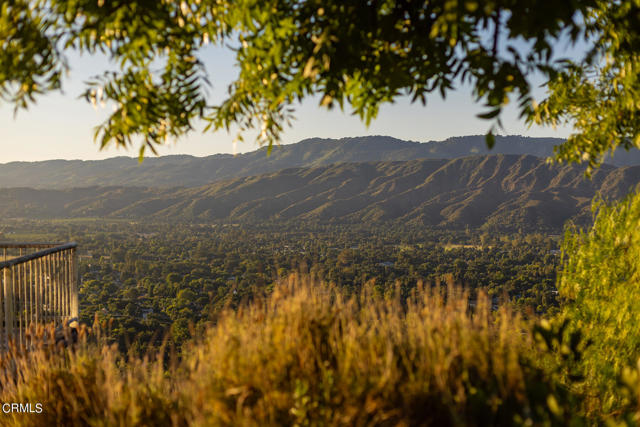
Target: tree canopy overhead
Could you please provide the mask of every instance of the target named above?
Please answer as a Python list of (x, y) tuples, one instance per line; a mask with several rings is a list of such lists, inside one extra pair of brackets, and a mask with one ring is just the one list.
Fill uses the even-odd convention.
[[(97, 128), (96, 137), (104, 147), (110, 144), (129, 146), (142, 138), (141, 152), (193, 130), (198, 119), (209, 122), (208, 130), (228, 129), (236, 125), (240, 131), (259, 130), (258, 142), (272, 144), (293, 117), (295, 102), (317, 94), (323, 107), (338, 106), (353, 112), (368, 124), (382, 105), (404, 95), (424, 104), (430, 95), (444, 96), (464, 82), (472, 86), (474, 99), (487, 107), (481, 117), (490, 121), (489, 137), (500, 123), (500, 112), (509, 101), (517, 102), (523, 121), (554, 125), (568, 121), (576, 131), (558, 151), (560, 160), (588, 160), (593, 167), (610, 148), (640, 146), (638, 89), (640, 0), (611, 1), (593, 0), (422, 0), (199, 0), (193, 1), (19, 0), (3, 2), (0, 11), (0, 97), (20, 109), (34, 102), (40, 94), (61, 88), (63, 74), (71, 66), (65, 58), (70, 51), (107, 54), (119, 65), (117, 72), (106, 72), (90, 80), (84, 96), (90, 102), (113, 102), (114, 112)], [(215, 105), (207, 97), (208, 78), (202, 62), (203, 47), (208, 44), (232, 44), (239, 69), (238, 78), (230, 85), (226, 99)], [(589, 45), (584, 61), (576, 62), (558, 57), (560, 42), (577, 43), (580, 39)], [(548, 97), (538, 105), (531, 96), (533, 79), (541, 75), (547, 80)]]

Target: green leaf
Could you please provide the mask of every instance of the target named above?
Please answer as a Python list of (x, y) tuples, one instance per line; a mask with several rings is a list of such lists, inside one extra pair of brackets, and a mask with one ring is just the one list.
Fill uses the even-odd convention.
[(495, 137), (491, 130), (490, 133), (489, 131), (485, 136), (485, 141), (488, 148), (491, 149), (494, 147), (495, 143)]
[(492, 119), (496, 117), (500, 114), (501, 110), (501, 108), (496, 108), (488, 112), (484, 113), (477, 114), (477, 117), (483, 119)]

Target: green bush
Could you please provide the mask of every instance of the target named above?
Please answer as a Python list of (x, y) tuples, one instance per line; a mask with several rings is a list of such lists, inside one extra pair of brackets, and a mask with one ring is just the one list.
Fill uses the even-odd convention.
[(623, 393), (620, 388), (623, 372), (627, 366), (636, 366), (640, 352), (640, 194), (635, 194), (616, 204), (609, 205), (601, 201), (594, 203), (595, 221), (593, 227), (585, 232), (571, 227), (565, 235), (563, 246), (563, 260), (558, 282), (558, 290), (564, 302), (564, 314), (575, 330), (579, 330), (590, 344), (585, 350), (582, 365), (582, 372), (586, 379), (583, 388), (588, 391), (587, 411), (598, 411), (604, 414), (616, 414), (634, 403), (628, 394)]

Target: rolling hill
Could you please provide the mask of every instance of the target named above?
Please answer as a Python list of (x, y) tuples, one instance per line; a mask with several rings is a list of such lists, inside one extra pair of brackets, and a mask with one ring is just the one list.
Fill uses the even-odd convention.
[(453, 159), (423, 159), (404, 161), (345, 163), (308, 168), (291, 168), (271, 173), (219, 181), (198, 188), (96, 187), (55, 190), (17, 188), (0, 190), (0, 217), (52, 218), (97, 217), (191, 221), (314, 220), (348, 222), (402, 221), (441, 227), (487, 226), (512, 227), (518, 226), (560, 228), (567, 219), (573, 218), (580, 222), (590, 218), (590, 203), (596, 192), (609, 199), (618, 199), (640, 183), (640, 166), (620, 167), (605, 165), (595, 172), (591, 180), (585, 180), (583, 167), (547, 164), (542, 158), (526, 155), (487, 155)]
[[(516, 136), (497, 137), (494, 150), (488, 151), (483, 136), (454, 137), (444, 141), (423, 143), (403, 141), (389, 137), (372, 136), (368, 137), (333, 139), (308, 139), (298, 143), (274, 147), (271, 155), (267, 156), (266, 148), (235, 156), (224, 154), (205, 157), (175, 156), (148, 158), (141, 164), (134, 158), (119, 157), (98, 161), (76, 161), (57, 160), (38, 162), (16, 162), (0, 164), (0, 188), (10, 188), (21, 187), (63, 189), (84, 186), (137, 186), (162, 188), (183, 187), (197, 187), (220, 180), (269, 173), (296, 167), (318, 167), (338, 163), (388, 161), (399, 161), (430, 158), (449, 159), (475, 155), (498, 154), (527, 154), (545, 158), (552, 154), (554, 145), (561, 143), (562, 139), (546, 138), (531, 138)], [(617, 165), (640, 165), (640, 151), (626, 152), (621, 151), (614, 159)]]

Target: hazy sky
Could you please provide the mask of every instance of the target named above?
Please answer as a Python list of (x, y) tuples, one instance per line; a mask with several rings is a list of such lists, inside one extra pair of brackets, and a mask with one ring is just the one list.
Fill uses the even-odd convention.
[[(103, 121), (107, 114), (107, 109), (95, 109), (83, 99), (78, 99), (84, 88), (83, 82), (91, 76), (102, 72), (110, 65), (104, 57), (70, 56), (71, 72), (64, 85), (64, 94), (55, 93), (39, 99), (38, 103), (27, 111), (20, 111), (14, 119), (12, 105), (0, 105), (0, 163), (15, 161), (31, 161), (51, 159), (101, 159), (118, 155), (137, 156), (137, 146), (128, 151), (114, 148), (101, 151), (93, 140), (94, 128)], [(478, 119), (474, 116), (483, 109), (472, 102), (468, 88), (462, 88), (443, 101), (438, 95), (431, 96), (425, 108), (420, 103), (411, 104), (408, 99), (401, 99), (395, 104), (383, 107), (377, 119), (368, 128), (348, 112), (331, 111), (318, 107), (318, 99), (309, 99), (296, 109), (296, 122), (284, 134), (282, 143), (292, 143), (308, 137), (338, 137), (368, 135), (388, 135), (402, 139), (418, 141), (439, 140), (452, 136), (482, 134), (488, 130), (489, 122)], [(225, 133), (202, 133), (196, 132), (170, 146), (160, 149), (161, 154), (190, 154), (198, 156), (233, 152), (233, 136)], [(211, 48), (202, 54), (213, 85), (212, 100), (221, 99), (235, 74), (233, 53), (220, 48)], [(514, 108), (509, 108), (504, 119), (507, 134), (565, 137), (570, 133), (567, 129), (529, 128), (519, 121)], [(252, 151), (259, 147), (248, 139), (236, 147), (237, 152)]]

